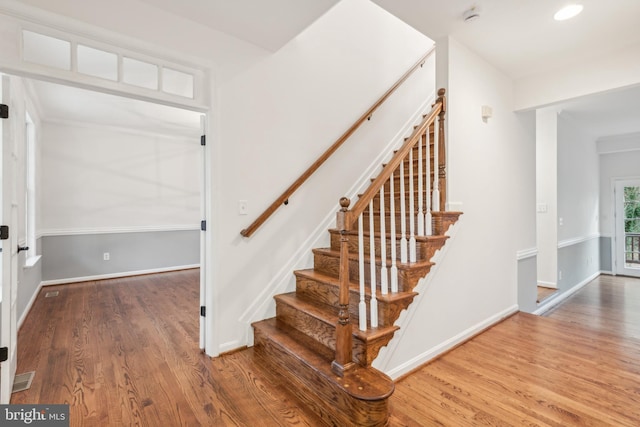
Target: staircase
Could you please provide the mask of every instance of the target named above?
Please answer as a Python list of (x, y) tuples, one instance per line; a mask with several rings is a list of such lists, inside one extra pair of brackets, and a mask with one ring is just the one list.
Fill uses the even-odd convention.
[[(439, 212), (440, 200), (433, 202), (438, 205), (430, 214), (431, 226), (423, 224), (429, 233), (416, 234), (416, 226), (407, 218), (423, 215), (417, 203), (423, 204), (441, 190), (446, 196), (446, 183), (444, 173), (444, 90), (440, 92), (438, 102), (389, 163), (383, 166), (382, 171), (350, 211), (348, 198), (342, 199), (336, 228), (330, 230), (330, 247), (314, 249), (314, 265), (312, 269), (296, 271), (296, 292), (276, 295), (276, 317), (254, 323), (255, 354), (283, 377), (297, 396), (330, 426), (385, 426), (389, 418), (389, 399), (394, 389), (393, 380), (371, 366), (382, 347), (386, 346), (399, 328), (395, 323), (403, 310), (407, 309), (417, 294), (414, 290), (419, 281), (427, 275), (433, 265), (430, 258), (446, 243), (446, 230), (459, 219), (460, 212)], [(435, 138), (436, 120), (440, 117), (440, 139)], [(411, 251), (415, 254), (415, 260), (405, 259)], [(400, 211), (392, 210), (392, 206), (404, 206)], [(372, 299), (374, 307), (370, 316), (366, 307), (371, 308)], [(395, 193), (401, 186), (410, 190)], [(375, 287), (370, 285), (375, 274)], [(368, 230), (361, 224), (370, 224)]]

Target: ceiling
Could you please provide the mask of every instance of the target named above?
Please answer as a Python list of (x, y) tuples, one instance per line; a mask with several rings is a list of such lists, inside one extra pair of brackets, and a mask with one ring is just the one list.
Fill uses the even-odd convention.
[[(556, 69), (572, 63), (597, 56), (603, 52), (640, 44), (640, 26), (637, 21), (640, 16), (640, 1), (636, 0), (428, 0), (372, 0), (376, 3), (436, 41), (443, 36), (450, 35), (514, 79), (548, 70)], [(554, 13), (567, 3), (579, 3), (585, 6), (583, 12), (571, 20), (558, 22), (553, 19)], [(480, 17), (472, 22), (464, 22), (463, 13), (475, 5)]]
[[(640, 55), (640, 1), (636, 0), (402, 0), (371, 0), (384, 8), (437, 42), (441, 37), (450, 36), (477, 53), (514, 80), (531, 75), (564, 67), (571, 64), (591, 59), (595, 60), (605, 52), (637, 46)], [(580, 125), (587, 134), (595, 139), (613, 135), (640, 133), (640, 87), (576, 99), (556, 106)], [(563, 6), (573, 2), (583, 4), (583, 12), (571, 20), (558, 22), (553, 19), (554, 13)], [(474, 6), (481, 17), (470, 22), (464, 22), (462, 14)]]
[(190, 20), (228, 34), (271, 51), (276, 51), (306, 28), (340, 0), (190, 0), (186, 1), (168, 0), (139, 0), (145, 3)]
[[(599, 55), (604, 52), (640, 44), (640, 26), (636, 22), (640, 15), (640, 0), (575, 0), (584, 5), (584, 11), (574, 19), (563, 22), (553, 21), (553, 14), (568, 1), (562, 0), (371, 0), (436, 41), (443, 36), (449, 35), (477, 53), (513, 79), (558, 68)], [(138, 0), (150, 5), (210, 27), (272, 51), (279, 49), (339, 1), (337, 0), (200, 0)], [(150, 125), (157, 129), (157, 120), (164, 112), (171, 118), (181, 117), (164, 108), (156, 105), (150, 113), (146, 113), (138, 101), (109, 98), (114, 102), (113, 107), (107, 106), (106, 95), (88, 94), (78, 89), (50, 88), (43, 83), (36, 86), (41, 98), (46, 117), (72, 115), (81, 120), (114, 120), (127, 111), (131, 113), (121, 123), (144, 116)], [(595, 138), (615, 134), (640, 132), (640, 88), (588, 97), (562, 104), (561, 109), (576, 120), (583, 121), (585, 129)], [(56, 106), (56, 99), (69, 99), (82, 96), (91, 96), (84, 104), (96, 107), (96, 118), (89, 118), (89, 109), (82, 108), (72, 111), (72, 106)], [(462, 14), (473, 6), (481, 16), (472, 22), (463, 22)], [(174, 129), (191, 125), (174, 123), (168, 118), (168, 126)]]

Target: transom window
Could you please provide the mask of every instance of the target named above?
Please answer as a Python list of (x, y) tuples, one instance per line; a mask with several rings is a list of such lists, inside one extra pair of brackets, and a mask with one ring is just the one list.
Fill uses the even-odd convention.
[(84, 75), (114, 82), (122, 83), (144, 89), (163, 93), (174, 96), (191, 99), (195, 99), (196, 71), (190, 72), (176, 64), (169, 64), (162, 61), (134, 55), (124, 52), (113, 52), (88, 43), (82, 43), (22, 29), (22, 58), (24, 62), (61, 70), (74, 72)]

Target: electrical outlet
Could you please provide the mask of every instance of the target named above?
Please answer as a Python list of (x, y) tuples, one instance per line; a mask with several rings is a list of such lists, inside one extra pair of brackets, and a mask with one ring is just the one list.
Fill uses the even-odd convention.
[(105, 252), (104, 254), (103, 252), (103, 260), (105, 261), (109, 261), (110, 259), (110, 254), (109, 252)]
[(562, 280), (562, 271), (559, 271), (558, 277), (559, 275), (559, 280)]
[(238, 214), (241, 215), (247, 215), (248, 213), (248, 205), (247, 200), (239, 200), (238, 203)]

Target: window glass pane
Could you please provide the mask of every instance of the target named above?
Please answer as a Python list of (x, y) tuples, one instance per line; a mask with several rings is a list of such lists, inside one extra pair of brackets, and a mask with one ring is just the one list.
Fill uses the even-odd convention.
[(71, 43), (67, 41), (29, 31), (23, 30), (23, 60), (25, 61), (65, 70), (71, 70)]
[(78, 72), (88, 75), (102, 78), (110, 80), (117, 81), (118, 77), (118, 58), (116, 54), (81, 45), (77, 45), (77, 62)]
[(167, 93), (190, 98), (193, 98), (193, 91), (194, 80), (193, 75), (167, 68), (163, 68), (162, 90)]
[(140, 87), (156, 90), (158, 90), (158, 66), (145, 62), (125, 57), (123, 59), (123, 82)]

